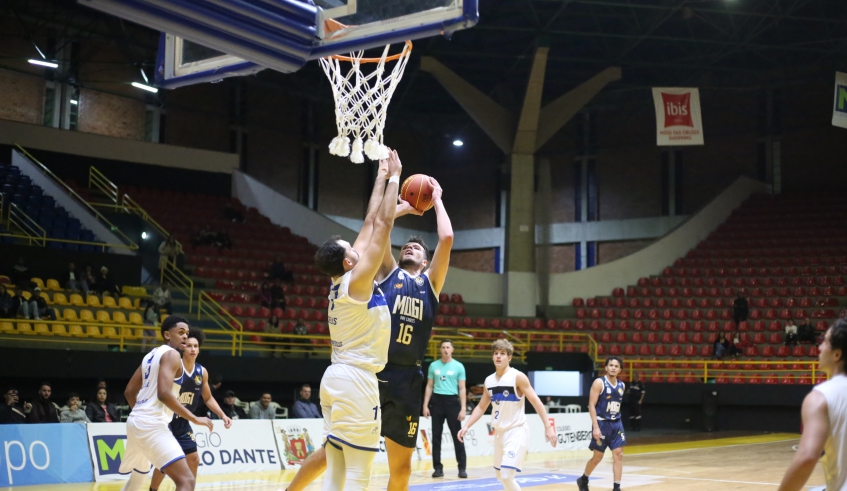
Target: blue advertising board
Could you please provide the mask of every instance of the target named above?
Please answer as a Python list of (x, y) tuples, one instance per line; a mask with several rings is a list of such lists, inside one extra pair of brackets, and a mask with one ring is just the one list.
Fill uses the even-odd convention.
[(46, 484), (92, 482), (93, 476), (90, 454), (82, 450), (87, 447), (87, 439), (86, 424), (58, 424), (0, 425), (0, 487)]

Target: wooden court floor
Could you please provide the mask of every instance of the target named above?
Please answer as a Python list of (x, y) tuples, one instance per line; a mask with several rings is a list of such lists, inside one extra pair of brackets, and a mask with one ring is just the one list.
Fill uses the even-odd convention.
[[(792, 447), (799, 442), (799, 434), (767, 434), (761, 435), (718, 437), (711, 435), (693, 435), (667, 438), (668, 443), (660, 443), (664, 438), (645, 438), (628, 446), (625, 451), (622, 490), (637, 489), (655, 491), (677, 491), (735, 490), (744, 491), (775, 490), (794, 454)], [(574, 480), (581, 475), (585, 462), (590, 455), (587, 450), (565, 453), (541, 453), (529, 455), (519, 479), (522, 489), (541, 491), (577, 489)], [(468, 479), (457, 479), (455, 462), (445, 461), (445, 478), (435, 479), (430, 477), (432, 470), (430, 461), (414, 463), (410, 491), (502, 490), (494, 477), (490, 457), (477, 457), (468, 461)], [(283, 471), (219, 476), (200, 476), (196, 490), (228, 490), (273, 491), (284, 490), (294, 471)], [(82, 484), (0, 488), (4, 490), (30, 491), (119, 491), (120, 483)], [(607, 458), (596, 470), (590, 483), (591, 491), (612, 489), (611, 455), (607, 453)], [(385, 490), (388, 476), (386, 465), (376, 465), (369, 490)], [(807, 489), (824, 485), (823, 475), (819, 465), (809, 481)], [(173, 484), (167, 479), (160, 490), (173, 491)], [(309, 490), (320, 490), (322, 485), (319, 481), (310, 486)]]

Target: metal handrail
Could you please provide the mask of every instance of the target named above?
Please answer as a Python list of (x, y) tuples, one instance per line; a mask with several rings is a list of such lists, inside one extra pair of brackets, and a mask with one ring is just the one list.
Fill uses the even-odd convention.
[[(676, 359), (662, 360), (640, 359), (625, 359), (623, 370), (629, 375), (629, 380), (633, 380), (634, 371), (667, 371), (674, 370), (701, 371), (703, 375), (698, 377), (705, 383), (716, 374), (747, 372), (754, 372), (758, 374), (763, 372), (776, 373), (806, 374), (810, 370), (813, 381), (820, 372), (817, 361), (772, 360), (768, 361), (728, 360), (684, 360)], [(800, 369), (787, 368), (783, 369), (767, 368), (780, 365), (800, 365), (804, 367)], [(736, 368), (727, 368), (730, 364), (739, 365), (752, 365), (757, 368), (750, 369)], [(659, 365), (659, 368), (646, 368), (650, 365)], [(684, 368), (679, 368), (678, 365), (684, 365)], [(643, 365), (636, 369), (636, 365)], [(601, 372), (603, 367), (598, 367)]]
[[(42, 240), (47, 243), (53, 242), (62, 243), (66, 243), (82, 245), (90, 245), (101, 249), (104, 253), (107, 248), (120, 248), (134, 250), (131, 246), (124, 244), (112, 244), (100, 242), (83, 241), (77, 240), (46, 237)], [(10, 233), (0, 233), (0, 236), (22, 239), (30, 239), (31, 237), (27, 235), (21, 235)], [(42, 244), (40, 245), (44, 246), (47, 244)]]
[[(121, 351), (127, 345), (133, 344), (127, 341), (127, 337), (131, 338), (124, 329), (128, 330), (150, 330), (157, 329), (157, 327), (144, 325), (123, 323), (75, 320), (46, 320), (0, 319), (0, 323), (21, 324), (29, 324), (33, 326), (37, 324), (72, 326), (107, 328), (115, 328), (118, 338), (93, 338), (99, 341), (92, 343), (88, 342), (76, 341), (76, 343), (83, 344), (93, 344), (114, 345), (118, 340)], [(49, 335), (59, 337), (59, 340), (51, 340), (46, 334), (32, 332), (24, 334), (26, 339), (30, 339), (29, 336), (38, 336), (39, 342), (45, 341), (46, 342), (52, 341), (66, 343), (74, 343), (74, 339), (66, 339), (71, 335), (67, 334), (59, 335), (51, 332)], [(7, 333), (17, 336), (21, 335), (20, 331), (13, 333)], [(16, 339), (17, 338), (5, 337), (4, 340)], [(7, 334), (3, 330), (0, 334)]]
[(117, 204), (119, 196), (118, 190), (118, 186), (111, 181), (101, 172), (93, 166), (89, 166), (89, 180), (88, 185), (89, 189), (93, 187), (99, 190), (110, 199), (113, 203)]
[[(134, 213), (140, 216), (143, 220), (151, 225), (161, 235), (166, 238), (172, 235), (161, 225), (139, 204), (127, 194), (123, 194), (121, 201), (121, 206), (124, 211), (128, 213)], [(181, 254), (184, 250), (182, 245), (178, 240), (174, 239)]]
[(15, 144), (18, 150), (22, 152), (28, 159), (34, 163), (66, 191), (89, 210), (97, 219), (105, 223), (113, 233), (120, 235), (127, 243), (131, 250), (137, 250), (139, 247), (116, 226), (77, 193), (69, 186), (60, 179), (43, 164), (18, 144)]
[[(227, 311), (205, 291), (201, 291), (198, 295), (197, 306), (197, 314), (198, 320), (202, 320), (202, 314), (205, 312), (208, 317), (220, 327), (226, 331), (238, 332), (243, 334), (244, 330), (241, 322)], [(237, 338), (233, 336), (232, 345), (232, 353), (234, 357), (237, 352), (240, 356), (243, 349), (243, 335)], [(232, 327), (233, 322), (238, 326), (237, 330)], [(226, 319), (229, 318), (229, 323)]]
[[(22, 210), (14, 203), (10, 203), (9, 208), (9, 224), (17, 227), (23, 232), (24, 236), (17, 237), (27, 239), (30, 245), (34, 243), (37, 245), (46, 246), (46, 231), (33, 219)], [(10, 234), (1, 234), (4, 235), (12, 235)]]
[(191, 312), (193, 307), (194, 285), (193, 280), (182, 271), (174, 264), (170, 262), (166, 262), (160, 270), (160, 284), (167, 281), (176, 289), (180, 289), (184, 295), (188, 296), (189, 304), (189, 312)]

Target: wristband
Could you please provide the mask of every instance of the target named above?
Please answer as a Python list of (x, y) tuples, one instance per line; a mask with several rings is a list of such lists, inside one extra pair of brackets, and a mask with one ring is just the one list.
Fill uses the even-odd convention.
[(399, 176), (391, 176), (388, 180), (388, 182), (389, 184), (394, 183), (399, 185)]

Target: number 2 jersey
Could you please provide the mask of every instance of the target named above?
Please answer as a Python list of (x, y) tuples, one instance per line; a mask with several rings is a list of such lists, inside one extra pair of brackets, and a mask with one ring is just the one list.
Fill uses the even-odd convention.
[(379, 285), (385, 295), (391, 315), (391, 338), (388, 354), (388, 363), (392, 365), (405, 366), (421, 366), (430, 338), (435, 316), (438, 308), (438, 299), (426, 274), (414, 276), (397, 266)]
[(517, 377), (522, 372), (510, 366), (498, 380), (496, 372), (486, 378), (484, 384), (492, 403), (491, 427), (499, 431), (505, 431), (526, 424), (525, 405), (525, 395), (518, 396), (517, 385)]
[(606, 376), (602, 376), (603, 385), (603, 389), (598, 399), (596, 407), (597, 419), (602, 420), (615, 421), (620, 420), (620, 411), (626, 384), (619, 380), (613, 385)]

